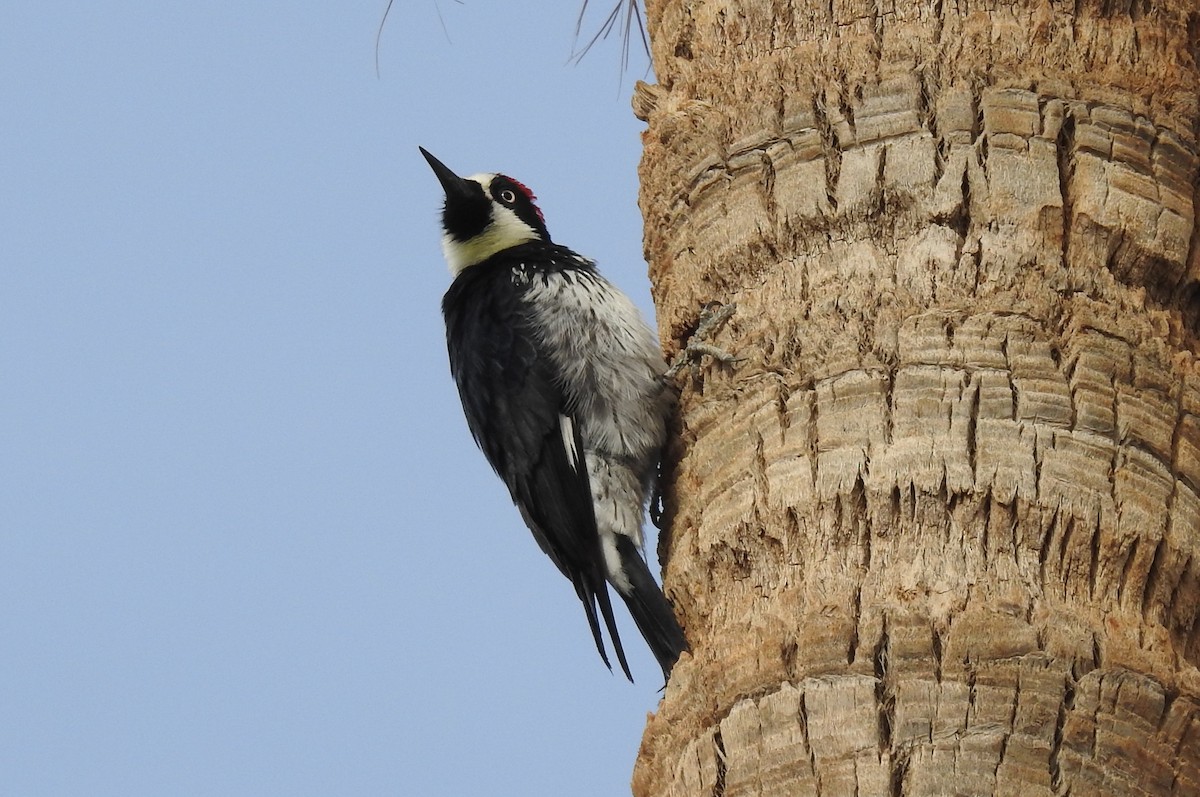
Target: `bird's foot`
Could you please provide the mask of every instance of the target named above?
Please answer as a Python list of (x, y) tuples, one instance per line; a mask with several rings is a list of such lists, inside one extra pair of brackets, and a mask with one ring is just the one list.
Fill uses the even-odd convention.
[(673, 379), (686, 367), (690, 366), (693, 378), (698, 378), (700, 365), (703, 357), (707, 356), (723, 364), (732, 364), (745, 359), (737, 357), (723, 349), (705, 341), (713, 335), (736, 311), (736, 303), (731, 302), (727, 304), (713, 303), (708, 304), (701, 313), (697, 327), (682, 350), (675, 357), (666, 374), (668, 379)]

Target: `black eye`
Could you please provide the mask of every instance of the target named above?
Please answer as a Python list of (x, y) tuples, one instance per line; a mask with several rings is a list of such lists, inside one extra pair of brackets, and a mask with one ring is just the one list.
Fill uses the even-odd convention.
[(499, 194), (499, 198), (502, 202), (512, 204), (516, 199), (516, 195), (512, 190), (504, 189)]

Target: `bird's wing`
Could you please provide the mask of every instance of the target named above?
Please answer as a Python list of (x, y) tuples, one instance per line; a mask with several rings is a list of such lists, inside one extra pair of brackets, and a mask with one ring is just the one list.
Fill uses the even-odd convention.
[(448, 295), (445, 305), (452, 373), (458, 387), (469, 428), (493, 468), (500, 475), (540, 547), (572, 583), (583, 605), (601, 657), (609, 664), (602, 640), (596, 609), (604, 619), (620, 663), (628, 676), (628, 669), (613, 620), (580, 429), (553, 374), (549, 358), (539, 350), (539, 342), (515, 303), (505, 300), (504, 291), (475, 290), (469, 306), (461, 306)]

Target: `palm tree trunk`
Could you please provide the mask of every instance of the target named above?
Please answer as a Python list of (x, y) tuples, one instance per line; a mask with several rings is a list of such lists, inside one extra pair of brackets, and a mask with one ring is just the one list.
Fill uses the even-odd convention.
[(1194, 0), (829, 0), (649, 0), (647, 12), (658, 86), (639, 86), (634, 107), (648, 122), (641, 173), (647, 250), (664, 341), (673, 349), (688, 338), (706, 302), (737, 302), (737, 312), (713, 342), (746, 359), (684, 380), (676, 448), (670, 458), (666, 583), (692, 643), (647, 728), (633, 781), (636, 796), (681, 795), (1200, 794), (1200, 245), (1198, 172), (1200, 9)]

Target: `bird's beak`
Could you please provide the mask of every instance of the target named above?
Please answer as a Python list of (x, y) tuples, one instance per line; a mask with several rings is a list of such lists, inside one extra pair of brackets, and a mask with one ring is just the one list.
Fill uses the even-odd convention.
[(478, 185), (457, 175), (430, 153), (422, 147), (418, 147), (421, 153), (427, 161), (437, 177), (443, 188), (448, 201), (472, 196), (471, 188)]

